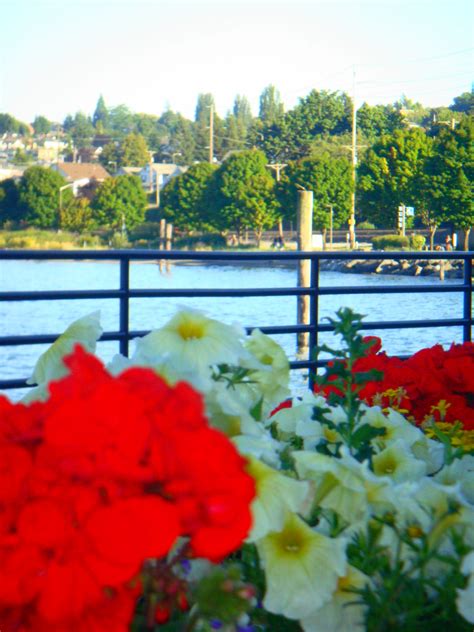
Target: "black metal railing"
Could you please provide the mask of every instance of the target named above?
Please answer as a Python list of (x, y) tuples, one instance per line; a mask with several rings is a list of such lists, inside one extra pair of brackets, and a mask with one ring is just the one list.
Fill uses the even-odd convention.
[[(306, 295), (310, 297), (310, 323), (276, 326), (257, 325), (263, 332), (270, 335), (307, 333), (309, 337), (308, 355), (306, 360), (291, 361), (291, 369), (308, 369), (313, 372), (321, 363), (311, 358), (311, 351), (318, 342), (319, 333), (332, 331), (332, 325), (319, 323), (319, 297), (331, 295), (438, 293), (463, 293), (462, 313), (448, 319), (363, 322), (363, 330), (378, 330), (447, 327), (461, 327), (463, 341), (471, 341), (473, 321), (472, 316), (472, 253), (466, 252), (320, 252), (208, 252), (131, 250), (84, 251), (70, 251), (2, 250), (0, 254), (0, 266), (2, 260), (66, 260), (119, 261), (119, 288), (106, 290), (26, 291), (1, 291), (1, 273), (0, 278), (0, 302), (59, 300), (102, 299), (119, 299), (119, 330), (102, 333), (101, 341), (118, 341), (122, 355), (128, 355), (129, 341), (133, 338), (145, 335), (147, 331), (130, 330), (129, 323), (130, 299), (138, 298), (193, 297), (228, 297), (299, 296)], [(311, 261), (309, 287), (233, 289), (135, 289), (130, 287), (130, 262), (147, 261), (164, 261), (223, 262), (227, 264), (241, 262), (297, 262), (303, 260)], [(321, 260), (380, 260), (384, 259), (405, 260), (460, 260), (463, 264), (463, 277), (458, 284), (434, 284), (320, 287)], [(60, 333), (28, 335), (14, 335), (0, 336), (0, 346), (32, 345), (54, 342)], [(25, 388), (27, 378), (20, 377), (14, 379), (0, 380), (0, 389)], [(249, 333), (256, 325), (246, 328)]]

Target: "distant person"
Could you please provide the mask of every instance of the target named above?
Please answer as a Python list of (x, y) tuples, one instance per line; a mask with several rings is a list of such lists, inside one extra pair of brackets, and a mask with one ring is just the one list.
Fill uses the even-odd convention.
[(453, 249), (452, 239), (450, 235), (447, 235), (445, 242), (445, 247), (446, 251), (452, 251)]
[(273, 240), (272, 247), (273, 248), (280, 250), (281, 249), (284, 247), (284, 243), (282, 238), (280, 235)]

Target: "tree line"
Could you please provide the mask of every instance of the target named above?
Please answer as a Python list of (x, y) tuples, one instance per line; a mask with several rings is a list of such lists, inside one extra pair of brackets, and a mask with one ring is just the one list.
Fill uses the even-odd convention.
[[(216, 115), (214, 122), (214, 156), (222, 161), (220, 165), (209, 163), (209, 121), (214, 102), (212, 95), (199, 95), (194, 122), (168, 110), (160, 117), (132, 113), (124, 106), (107, 108), (101, 96), (92, 117), (78, 113), (67, 118), (64, 124), (76, 146), (83, 149), (94, 138), (106, 142), (99, 160), (112, 172), (120, 166), (142, 166), (150, 160), (150, 151), (155, 161), (175, 162), (191, 165), (186, 173), (170, 181), (163, 191), (160, 212), (183, 231), (233, 231), (254, 230), (258, 240), (263, 230), (285, 222), (294, 222), (296, 193), (299, 187), (314, 190), (314, 229), (326, 230), (332, 214), (334, 229), (347, 224), (353, 187), (350, 157), (352, 103), (347, 94), (313, 90), (292, 110), (285, 113), (278, 90), (270, 85), (261, 94), (259, 117), (253, 118), (247, 98), (237, 95), (232, 111), (222, 120)], [(357, 111), (358, 147), (356, 217), (358, 222), (369, 222), (377, 227), (396, 229), (398, 205), (415, 206), (414, 227), (428, 226), (433, 234), (440, 224), (464, 230), (467, 238), (473, 222), (473, 141), (474, 95), (466, 93), (455, 98), (449, 108), (428, 109), (405, 98), (393, 105), (361, 106)], [(25, 183), (31, 177), (28, 169), (18, 186), (8, 181), (0, 186), (0, 221), (12, 220), (46, 226), (56, 216), (57, 198), (52, 194), (48, 213), (27, 210)], [(100, 211), (104, 206), (96, 190), (62, 208), (63, 217), (71, 209), (68, 221), (71, 225), (75, 216), (92, 225), (112, 225), (124, 217), (128, 227), (145, 218), (144, 201), (134, 202), (140, 210)], [(138, 190), (138, 182), (114, 178), (106, 182), (120, 182), (119, 193), (127, 187)], [(106, 184), (114, 190), (109, 199), (122, 199), (112, 184)], [(49, 123), (40, 116), (39, 127)]]

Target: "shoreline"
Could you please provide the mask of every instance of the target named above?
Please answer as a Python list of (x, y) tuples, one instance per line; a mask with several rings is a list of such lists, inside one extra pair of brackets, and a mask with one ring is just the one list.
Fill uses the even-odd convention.
[[(320, 259), (320, 271), (331, 271), (350, 274), (406, 276), (434, 276), (449, 279), (462, 279), (464, 275), (463, 264), (462, 260), (428, 259), (423, 258), (410, 260), (404, 259), (396, 260), (382, 257), (378, 259), (367, 260), (354, 258), (346, 261), (342, 260)], [(221, 259), (199, 261), (190, 257), (190, 259), (151, 259), (130, 261), (131, 265), (155, 265), (160, 267), (175, 266), (188, 266), (256, 268), (275, 267), (281, 268), (296, 269), (298, 265), (296, 261), (255, 260), (247, 261), (232, 261)], [(117, 264), (117, 259), (66, 259), (59, 259), (64, 262)], [(28, 261), (39, 263), (58, 261), (58, 259), (32, 259)]]

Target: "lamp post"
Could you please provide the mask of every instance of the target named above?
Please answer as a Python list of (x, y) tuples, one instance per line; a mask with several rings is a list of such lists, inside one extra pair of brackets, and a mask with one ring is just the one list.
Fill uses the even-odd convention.
[(62, 192), (68, 188), (70, 188), (74, 187), (74, 183), (69, 183), (59, 188), (59, 220), (60, 228), (62, 225), (62, 209), (63, 211), (62, 204), (63, 201), (62, 196)]

